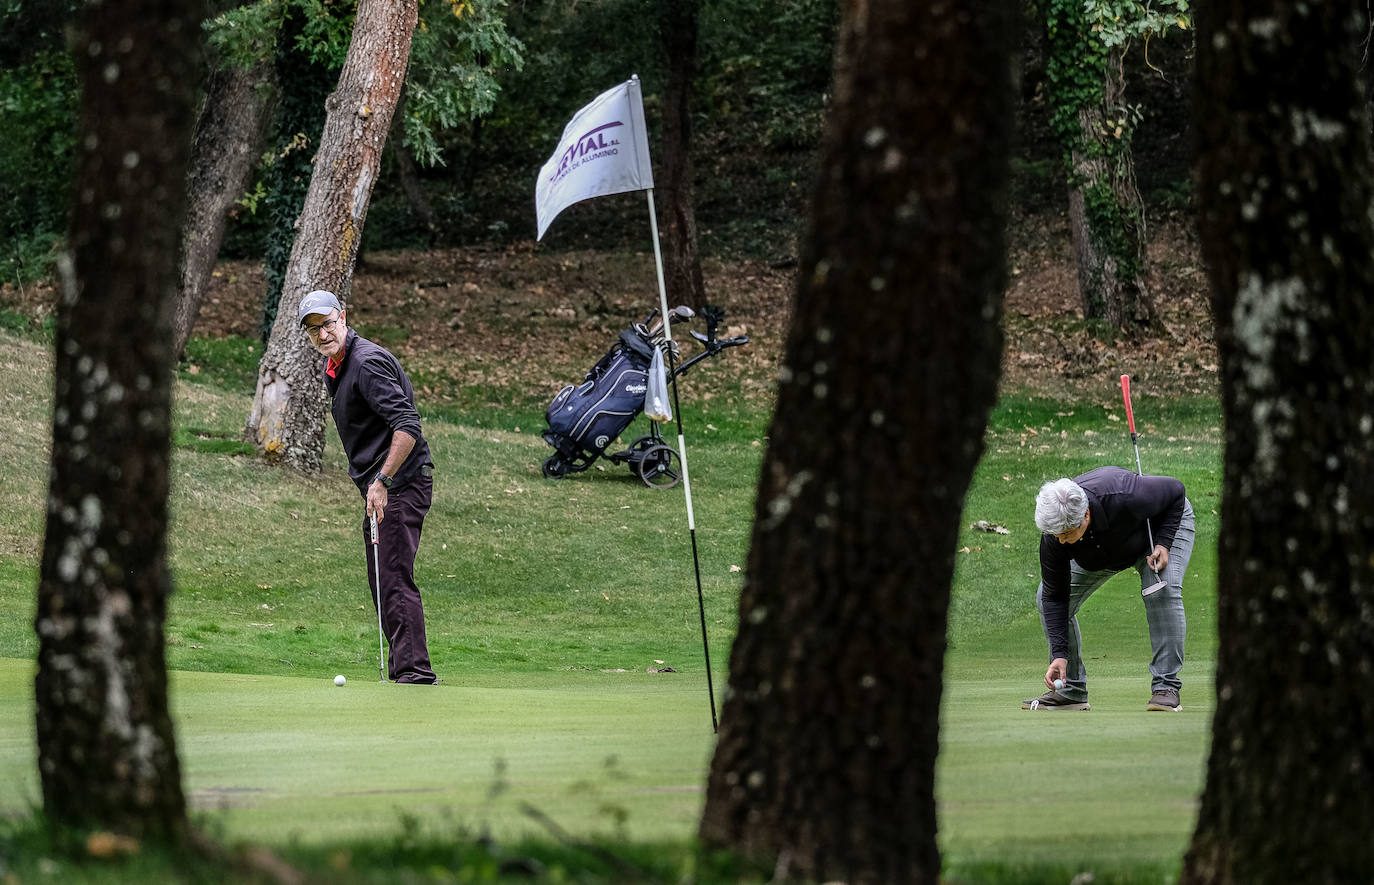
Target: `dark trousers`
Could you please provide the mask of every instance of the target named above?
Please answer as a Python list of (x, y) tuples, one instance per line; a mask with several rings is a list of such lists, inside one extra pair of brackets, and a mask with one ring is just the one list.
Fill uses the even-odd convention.
[(384, 517), (378, 523), (379, 542), (377, 547), (375, 571), (369, 519), (364, 513), (363, 534), (372, 600), (376, 606), (378, 576), (381, 584), (381, 621), (389, 646), (387, 666), (389, 678), (394, 682), (430, 684), (437, 680), (430, 664), (421, 596), (413, 575), (415, 558), (420, 541), (423, 522), (431, 504), (433, 480), (431, 476), (417, 475), (412, 481), (389, 491)]

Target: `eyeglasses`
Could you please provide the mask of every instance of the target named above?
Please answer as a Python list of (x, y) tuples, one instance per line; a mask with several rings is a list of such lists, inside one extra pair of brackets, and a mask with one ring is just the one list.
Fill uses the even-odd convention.
[(317, 325), (305, 325), (305, 332), (312, 338), (318, 338), (322, 331), (332, 332), (339, 320), (337, 316)]

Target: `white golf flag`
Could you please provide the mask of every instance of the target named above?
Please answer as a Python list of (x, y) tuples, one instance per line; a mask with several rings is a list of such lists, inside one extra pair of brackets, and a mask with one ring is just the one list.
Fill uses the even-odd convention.
[(565, 208), (577, 202), (599, 196), (653, 188), (653, 182), (639, 81), (636, 77), (606, 91), (580, 110), (566, 126), (556, 150), (541, 169), (536, 185), (537, 239), (541, 239), (553, 219)]

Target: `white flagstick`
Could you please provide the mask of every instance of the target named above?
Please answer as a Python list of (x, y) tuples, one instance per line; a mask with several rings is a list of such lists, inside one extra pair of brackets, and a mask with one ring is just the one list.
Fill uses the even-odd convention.
[(674, 409), (678, 426), (678, 453), (682, 468), (682, 477), (685, 496), (697, 589), (709, 699), (714, 733), (718, 731), (718, 721), (716, 713), (702, 588), (698, 553), (695, 535), (695, 525), (682, 414), (675, 376), (676, 358), (673, 352), (671, 329), (671, 318), (668, 307), (653, 192), (651, 187), (647, 193), (660, 299), (660, 307), (663, 324), (663, 334), (668, 343), (669, 376), (673, 378)]

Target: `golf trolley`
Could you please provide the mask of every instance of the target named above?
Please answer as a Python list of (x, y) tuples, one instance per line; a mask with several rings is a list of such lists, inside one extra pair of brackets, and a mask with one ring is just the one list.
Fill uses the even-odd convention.
[[(663, 489), (674, 487), (680, 479), (680, 454), (664, 441), (658, 421), (650, 420), (650, 434), (638, 438), (623, 451), (607, 454), (605, 450), (643, 411), (650, 363), (656, 348), (667, 348), (670, 342), (661, 335), (662, 323), (654, 310), (645, 321), (622, 331), (617, 342), (587, 373), (582, 384), (565, 386), (553, 399), (546, 412), (548, 427), (541, 437), (556, 450), (541, 464), (544, 477), (557, 478), (588, 469), (602, 455), (616, 464), (626, 464), (649, 487)], [(705, 335), (691, 329), (690, 335), (706, 349), (674, 368), (667, 377), (672, 385), (695, 364), (726, 349), (749, 343), (746, 335), (718, 340), (716, 333), (725, 311), (709, 306), (702, 311), (707, 330)], [(669, 311), (673, 320), (688, 319), (696, 315), (689, 307), (680, 306)], [(672, 356), (676, 357), (676, 343), (672, 343)]]

